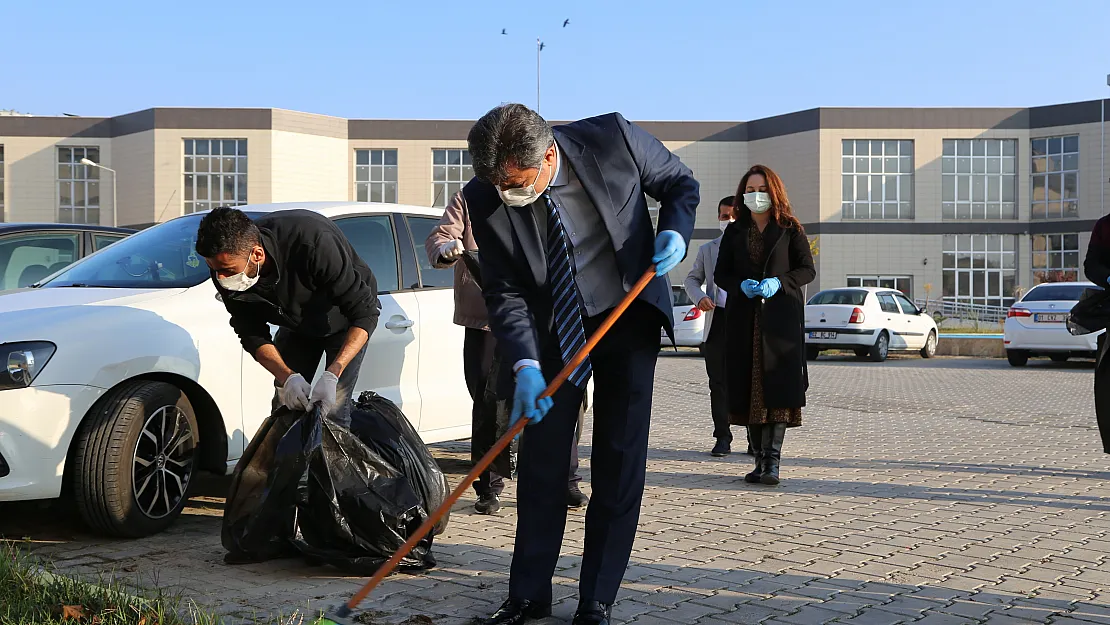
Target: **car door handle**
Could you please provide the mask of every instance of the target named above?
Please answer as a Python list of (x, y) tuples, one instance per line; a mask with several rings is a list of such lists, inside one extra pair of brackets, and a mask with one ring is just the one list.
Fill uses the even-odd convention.
[(385, 325), (386, 328), (391, 330), (404, 329), (412, 327), (415, 323), (411, 319), (401, 318), (402, 319), (388, 321)]

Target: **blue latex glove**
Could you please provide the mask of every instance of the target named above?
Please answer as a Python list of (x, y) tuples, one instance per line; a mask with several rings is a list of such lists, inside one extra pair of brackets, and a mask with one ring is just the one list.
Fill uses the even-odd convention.
[(532, 424), (540, 422), (553, 405), (553, 400), (549, 397), (541, 399), (539, 398), (547, 386), (542, 373), (537, 367), (525, 366), (516, 373), (516, 382), (510, 419), (510, 428), (522, 417), (531, 420)]
[(781, 288), (781, 281), (777, 278), (768, 278), (759, 283), (759, 289), (762, 296), (764, 299), (770, 298), (778, 292)]
[(748, 298), (754, 298), (761, 295), (761, 292), (759, 287), (760, 283), (752, 279), (747, 279), (740, 283), (741, 290)]
[(686, 242), (678, 232), (670, 230), (659, 232), (656, 238), (654, 247), (655, 251), (652, 261), (656, 266), (656, 275), (661, 276), (667, 274), (678, 265), (685, 255), (686, 249)]

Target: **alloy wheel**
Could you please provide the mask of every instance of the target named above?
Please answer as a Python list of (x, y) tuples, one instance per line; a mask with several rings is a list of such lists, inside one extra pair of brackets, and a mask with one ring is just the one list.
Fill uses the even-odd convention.
[(163, 518), (175, 510), (186, 494), (193, 470), (196, 439), (185, 413), (175, 405), (167, 405), (153, 411), (144, 424), (133, 453), (132, 484), (134, 498), (143, 514), (152, 519)]

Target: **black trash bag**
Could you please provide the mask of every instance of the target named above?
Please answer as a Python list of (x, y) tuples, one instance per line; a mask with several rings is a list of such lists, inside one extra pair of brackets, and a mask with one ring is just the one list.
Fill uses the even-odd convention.
[[(351, 574), (371, 575), (400, 547), (428, 516), (412, 479), (402, 466), (394, 465), (350, 431), (320, 416), (314, 409), (303, 418), (307, 434), (304, 454), (308, 463), (308, 481), (298, 494), (296, 531), (291, 542), (312, 562), (329, 564)], [(419, 570), (433, 567), (437, 563), (431, 554), (432, 536), (427, 536), (399, 563), (402, 570)], [(368, 432), (366, 421), (377, 421), (375, 413), (364, 412), (359, 418), (363, 432)], [(367, 438), (370, 445), (379, 446), (380, 440)]]
[(1085, 335), (1105, 329), (1110, 326), (1110, 291), (1099, 288), (1088, 288), (1081, 294), (1080, 298), (1071, 310), (1066, 323), (1069, 332), (1074, 335)]
[[(447, 480), (425, 444), (404, 414), (394, 403), (372, 391), (365, 391), (359, 397), (351, 413), (351, 428), (361, 441), (393, 467), (401, 471), (418, 497), (423, 509), (423, 515), (425, 519), (445, 501), (450, 491)], [(446, 513), (433, 530), (433, 536), (441, 534), (445, 529), (450, 516)]]
[(228, 552), (227, 561), (260, 561), (296, 555), (296, 551), (289, 539), (293, 533), (298, 482), (308, 466), (303, 451), (302, 430), (299, 426), (302, 414), (281, 407), (264, 421), (250, 442), (235, 468), (226, 500), (220, 541)]

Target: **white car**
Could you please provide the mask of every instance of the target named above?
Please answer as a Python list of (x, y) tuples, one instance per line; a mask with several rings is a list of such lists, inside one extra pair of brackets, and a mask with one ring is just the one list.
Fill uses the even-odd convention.
[(1004, 342), (1009, 363), (1016, 367), (1025, 366), (1031, 356), (1047, 356), (1056, 362), (1064, 362), (1073, 356), (1094, 357), (1097, 351), (1097, 339), (1105, 330), (1076, 337), (1067, 331), (1066, 323), (1069, 313), (1085, 290), (1098, 287), (1090, 282), (1063, 282), (1059, 283), (1044, 283), (1033, 287), (1009, 309), (1004, 326)]
[[(40, 287), (0, 293), (0, 400), (0, 501), (53, 498), (74, 497), (83, 519), (95, 530), (115, 535), (140, 536), (162, 531), (180, 513), (196, 470), (228, 472), (271, 409), (273, 378), (242, 349), (203, 262), (193, 248), (201, 214), (192, 214), (152, 227), (95, 253), (46, 279)], [(376, 275), (382, 308), (378, 329), (373, 333), (353, 396), (371, 389), (399, 404), (427, 443), (470, 437), (470, 400), (462, 370), (463, 329), (453, 324), (452, 271), (431, 268), (422, 243), (441, 215), (441, 209), (351, 202), (259, 205), (240, 207), (253, 216), (284, 209), (307, 208), (333, 219)]]
[(898, 291), (887, 288), (864, 287), (860, 288), (840, 288), (821, 291), (811, 298), (805, 307), (804, 315), (805, 323), (807, 358), (814, 361), (822, 350), (851, 350), (859, 357), (866, 357), (875, 362), (883, 362), (891, 351), (918, 351), (924, 359), (934, 357), (939, 334), (934, 319)]
[[(677, 286), (672, 286), (672, 294), (673, 306), (672, 311), (674, 322), (674, 345), (680, 347), (698, 347), (703, 341), (704, 326), (706, 315), (690, 299), (684, 288)], [(672, 347), (670, 338), (664, 328), (661, 332), (661, 347)]]

